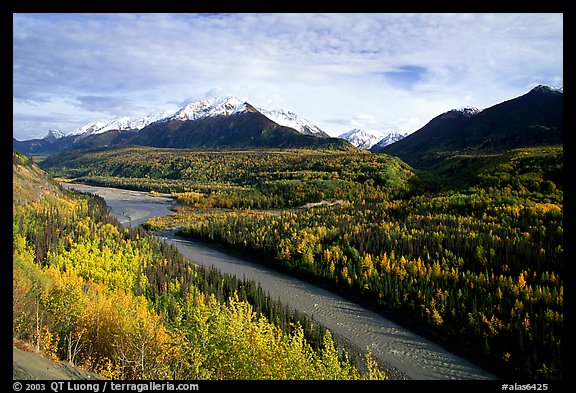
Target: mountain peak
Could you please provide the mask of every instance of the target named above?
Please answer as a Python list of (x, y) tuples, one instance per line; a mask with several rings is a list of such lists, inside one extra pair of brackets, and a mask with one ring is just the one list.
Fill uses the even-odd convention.
[(318, 127), (306, 119), (301, 117), (290, 111), (282, 109), (276, 110), (270, 110), (262, 108), (257, 108), (258, 111), (271, 120), (280, 125), (292, 128), (303, 134), (324, 137), (329, 137), (329, 135), (327, 134)]
[(347, 138), (355, 135), (364, 136), (375, 136), (381, 138), (385, 135), (382, 132), (369, 130), (355, 128), (349, 131), (339, 135), (338, 137), (346, 139)]
[(451, 115), (460, 115), (466, 117), (470, 117), (477, 114), (481, 112), (481, 109), (474, 107), (469, 106), (465, 106), (463, 107), (457, 108), (450, 110), (446, 112), (442, 115), (440, 116)]
[(532, 93), (555, 94), (559, 93), (563, 93), (563, 87), (557, 88), (540, 84), (531, 89), (528, 94)]
[(206, 117), (221, 116), (226, 116), (247, 111), (252, 112), (257, 111), (254, 107), (247, 103), (242, 101), (235, 97), (228, 96), (226, 97), (219, 97), (191, 102), (174, 114), (171, 119), (180, 120), (180, 121), (195, 120)]
[(353, 129), (345, 133), (339, 135), (338, 137), (346, 140), (355, 146), (364, 149), (368, 150), (377, 143), (383, 139), (384, 134), (378, 131), (370, 131), (362, 129)]
[(466, 106), (468, 107), (463, 107), (455, 109), (455, 110), (463, 113), (467, 115), (474, 115), (482, 111), (480, 109), (476, 107), (472, 107)]
[(523, 95), (492, 106), (481, 111), (473, 110), (458, 111), (452, 110), (435, 118), (403, 140), (380, 151), (385, 153), (397, 155), (410, 165), (422, 168), (434, 166), (445, 157), (455, 154), (484, 153), (495, 153), (517, 148), (558, 145), (562, 143), (563, 120), (563, 104), (562, 93), (555, 89), (541, 85)]
[(381, 149), (387, 146), (399, 141), (403, 139), (409, 135), (409, 133), (408, 133), (391, 132), (382, 138), (376, 143), (371, 147), (377, 150)]
[(66, 135), (61, 131), (58, 129), (49, 129), (47, 133), (42, 139), (46, 140), (51, 143), (58, 139), (59, 139)]
[(349, 131), (338, 136), (338, 137), (346, 140), (355, 146), (363, 149), (370, 150), (373, 148), (381, 148), (400, 140), (407, 136), (409, 134), (403, 134), (396, 132), (383, 133), (383, 132), (372, 130), (354, 129)]

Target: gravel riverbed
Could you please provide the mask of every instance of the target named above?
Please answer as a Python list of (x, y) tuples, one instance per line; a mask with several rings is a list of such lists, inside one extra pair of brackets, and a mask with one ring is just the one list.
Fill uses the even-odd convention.
[[(372, 355), (386, 368), (390, 379), (440, 380), (482, 380), (497, 379), (497, 377), (467, 360), (448, 351), (439, 345), (395, 323), (383, 316), (325, 289), (272, 269), (224, 252), (201, 242), (178, 238), (173, 236), (163, 236), (165, 240), (176, 245), (183, 255), (196, 263), (217, 268), (221, 271), (256, 281), (273, 299), (277, 299), (291, 308), (308, 315), (334, 333), (336, 339), (362, 351), (370, 350)], [(165, 196), (153, 196), (147, 193), (109, 188), (71, 184), (67, 184), (68, 187), (100, 195), (105, 199), (112, 212), (127, 226), (136, 226), (155, 216), (169, 214), (174, 203), (172, 199)]]

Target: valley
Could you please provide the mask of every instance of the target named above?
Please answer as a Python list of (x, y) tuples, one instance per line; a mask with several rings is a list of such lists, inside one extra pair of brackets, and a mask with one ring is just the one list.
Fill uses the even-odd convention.
[[(425, 338), (419, 336), (376, 313), (336, 294), (268, 267), (226, 253), (213, 248), (205, 243), (181, 238), (174, 235), (173, 231), (168, 233), (159, 233), (160, 238), (176, 246), (180, 253), (191, 260), (204, 266), (215, 268), (222, 272), (257, 282), (270, 297), (310, 317), (327, 328), (339, 337), (346, 337), (354, 347), (371, 351), (375, 359), (388, 366), (388, 373), (403, 375), (411, 379), (425, 380), (446, 379), (468, 380), (493, 379), (494, 375), (449, 352)], [(147, 193), (76, 184), (64, 184), (64, 186), (84, 192), (94, 193), (103, 197), (114, 215), (125, 225), (138, 223), (139, 217), (162, 216), (162, 210), (171, 205), (164, 197), (152, 197)], [(149, 210), (152, 204), (157, 205), (152, 215)], [(126, 220), (127, 215), (133, 219)]]
[[(454, 156), (432, 172), (413, 169), (394, 157), (367, 153), (302, 150), (266, 150), (206, 151), (145, 148), (109, 149), (80, 154), (71, 152), (48, 158), (40, 163), (54, 175), (95, 185), (121, 187), (150, 192), (170, 193), (180, 203), (172, 214), (148, 220), (143, 227), (152, 231), (178, 229), (177, 235), (210, 242), (274, 268), (359, 297), (382, 311), (391, 313), (408, 325), (422, 330), (467, 353), (474, 353), (480, 362), (497, 364), (512, 374), (526, 372), (524, 352), (539, 353), (551, 362), (557, 362), (560, 339), (563, 283), (560, 278), (563, 258), (562, 235), (562, 146), (510, 150), (504, 153)], [(559, 365), (540, 367), (539, 373), (551, 371)], [(342, 203), (318, 203), (323, 201), (346, 201)], [(455, 170), (463, 176), (454, 177)]]
[[(266, 295), (254, 281), (241, 279), (195, 264), (182, 257), (174, 246), (161, 241), (137, 227), (123, 226), (110, 214), (104, 200), (98, 196), (64, 190), (26, 157), (14, 153), (13, 285), (14, 289), (13, 341), (53, 360), (61, 360), (82, 370), (89, 370), (103, 378), (124, 379), (382, 379), (388, 378), (369, 354), (352, 359), (336, 346), (329, 331), (303, 315), (280, 304)], [(166, 208), (165, 201), (151, 210), (150, 197), (142, 205), (133, 192), (118, 191), (124, 209), (130, 200), (137, 203), (130, 209), (122, 211), (121, 218), (134, 213), (132, 220)]]
[[(172, 373), (184, 378), (233, 379), (285, 378), (386, 379), (370, 356), (415, 379), (524, 378), (552, 381), (561, 379), (564, 368), (562, 353), (564, 326), (564, 151), (562, 143), (562, 91), (539, 86), (525, 95), (481, 111), (467, 108), (446, 112), (421, 129), (389, 145), (370, 152), (340, 140), (306, 134), (273, 122), (252, 106), (224, 101), (203, 108), (190, 107), (167, 121), (156, 121), (107, 145), (114, 130), (95, 134), (94, 144), (79, 145), (48, 154), (37, 165), (23, 155), (14, 152), (14, 274), (21, 313), (15, 315), (15, 337), (41, 345), (56, 356), (82, 360), (90, 368), (114, 377), (163, 378)], [(128, 304), (148, 304), (135, 315), (116, 309), (106, 310), (123, 320), (114, 346), (101, 348), (89, 297), (103, 297), (109, 305), (120, 300)], [(142, 337), (142, 329), (152, 332), (158, 349), (181, 345), (185, 352), (149, 352), (149, 367), (135, 367), (130, 359), (139, 353), (128, 350), (134, 337)], [(335, 346), (330, 330), (369, 351), (360, 368)], [(101, 192), (104, 198), (61, 190), (52, 178), (70, 187)], [(72, 320), (61, 314), (64, 298), (77, 299)], [(71, 298), (57, 292), (67, 286), (78, 291)], [(297, 358), (307, 363), (301, 370), (288, 365)], [(42, 308), (46, 322), (32, 310)], [(204, 116), (222, 108), (226, 114)], [(221, 353), (231, 356), (218, 366)], [(173, 362), (187, 359), (182, 369)], [(223, 272), (206, 267), (216, 263)], [(116, 217), (108, 215), (107, 202)], [(489, 371), (482, 371), (464, 358)]]

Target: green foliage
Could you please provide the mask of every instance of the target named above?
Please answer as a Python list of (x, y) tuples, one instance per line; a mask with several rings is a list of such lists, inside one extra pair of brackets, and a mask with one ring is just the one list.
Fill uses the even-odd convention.
[[(183, 205), (174, 215), (149, 221), (148, 229), (179, 226), (183, 235), (208, 240), (248, 254), (262, 262), (354, 293), (416, 325), (422, 325), (511, 374), (532, 378), (558, 379), (563, 365), (560, 352), (563, 330), (563, 151), (561, 146), (515, 149), (497, 154), (450, 155), (428, 171), (413, 172), (409, 166), (390, 156), (353, 152), (256, 150), (218, 152), (140, 148), (94, 152), (86, 155), (67, 154), (46, 164), (55, 173), (101, 184), (175, 193)], [(237, 290), (241, 300), (248, 300), (256, 312), (290, 333), (291, 317), (277, 313), (259, 294), (243, 284), (208, 279), (205, 283), (197, 282), (199, 275), (170, 255), (164, 264), (148, 264), (142, 270), (150, 287), (140, 286), (155, 302), (157, 309), (175, 321), (184, 318), (182, 299), (197, 288), (226, 304)], [(323, 348), (320, 332), (309, 332), (314, 348)], [(46, 254), (36, 250), (37, 262)]]
[(120, 187), (135, 190), (173, 193), (181, 202), (194, 207), (217, 208), (273, 208), (302, 206), (307, 203), (338, 199), (349, 201), (378, 200), (406, 191), (413, 176), (412, 170), (398, 159), (383, 155), (379, 156), (357, 151), (267, 150), (228, 151), (201, 151), (136, 147), (92, 152), (88, 154), (64, 153), (45, 160), (41, 164), (55, 176), (74, 178), (81, 182), (95, 185)]
[(421, 172), (424, 178), (422, 186), (433, 187), (444, 189), (465, 190), (472, 186), (478, 186), (483, 189), (487, 189), (492, 194), (496, 192), (506, 193), (519, 192), (523, 193), (523, 197), (538, 198), (545, 198), (556, 197), (554, 203), (561, 203), (562, 200), (557, 198), (559, 195), (553, 187), (562, 188), (563, 149), (561, 145), (546, 147), (515, 149), (499, 154), (458, 154), (448, 157), (431, 167), (429, 171)]
[[(519, 148), (551, 146), (560, 146), (563, 141), (563, 93), (540, 86), (521, 96), (498, 104), (472, 115), (466, 111), (452, 110), (434, 118), (425, 126), (402, 140), (377, 150), (384, 153), (395, 155), (417, 168), (430, 168), (454, 156), (500, 153)], [(475, 163), (458, 160), (464, 165)]]
[(13, 165), (24, 166), (31, 166), (32, 164), (32, 160), (31, 158), (24, 155), (15, 151), (13, 151)]
[[(556, 378), (561, 368), (560, 344), (563, 327), (563, 217), (561, 172), (562, 150), (555, 148), (513, 150), (491, 159), (491, 165), (484, 166), (473, 186), (459, 191), (417, 192), (418, 182), (410, 198), (358, 202), (345, 205), (324, 206), (280, 212), (260, 211), (197, 212), (179, 215), (180, 233), (185, 236), (206, 239), (249, 254), (262, 261), (271, 261), (276, 267), (334, 285), (371, 300), (417, 324), (425, 324), (442, 336), (449, 336), (471, 350), (483, 352), (485, 357), (522, 376)], [(539, 369), (547, 369), (547, 375), (540, 375)]]
[(313, 379), (357, 379), (363, 377), (351, 363), (343, 359), (326, 330), (315, 328), (313, 323), (273, 301), (253, 282), (239, 280), (199, 266), (184, 258), (172, 247), (160, 242), (140, 228), (124, 230), (109, 213), (102, 198), (59, 190), (57, 195), (24, 204), (14, 202), (13, 210), (13, 337), (33, 343), (37, 349), (56, 358), (63, 359), (112, 379)]

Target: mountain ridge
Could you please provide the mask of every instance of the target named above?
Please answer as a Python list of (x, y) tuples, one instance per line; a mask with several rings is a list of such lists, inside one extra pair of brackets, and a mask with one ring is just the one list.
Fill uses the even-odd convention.
[(447, 156), (463, 153), (497, 153), (516, 148), (562, 144), (563, 120), (563, 90), (539, 85), (523, 95), (500, 103), (482, 110), (451, 110), (434, 118), (424, 126), (400, 141), (379, 149), (372, 149), (372, 152), (395, 155), (414, 167), (428, 167), (437, 163)]
[(277, 124), (258, 111), (250, 109), (243, 111), (236, 111), (227, 116), (223, 115), (203, 117), (195, 120), (182, 121), (174, 118), (168, 122), (156, 122), (142, 129), (132, 138), (127, 141), (131, 144), (156, 147), (177, 148), (230, 148), (245, 147), (288, 148), (329, 148), (346, 149), (354, 146), (338, 138), (323, 138), (303, 134), (291, 128)]
[[(166, 111), (140, 117), (120, 117), (104, 122), (92, 122), (63, 136), (61, 131), (50, 130), (44, 138), (20, 141), (13, 138), (13, 148), (25, 154), (50, 154), (70, 148), (88, 148), (114, 146), (131, 144), (160, 147), (205, 148), (256, 147), (299, 148), (327, 148), (346, 149), (354, 146), (378, 153), (397, 155), (411, 165), (428, 165), (436, 161), (443, 155), (466, 151), (488, 152), (535, 145), (561, 143), (563, 90), (539, 84), (524, 95), (505, 101), (483, 110), (473, 107), (463, 107), (447, 111), (432, 119), (423, 127), (407, 136), (397, 133), (386, 135), (379, 132), (354, 129), (334, 139), (309, 121), (289, 111), (258, 108), (235, 97), (227, 96), (191, 102), (168, 116)], [(379, 141), (375, 141), (375, 133), (384, 135)]]
[(337, 137), (347, 140), (355, 146), (363, 149), (368, 150), (375, 144), (380, 141), (384, 138), (384, 134), (378, 131), (373, 131), (362, 129), (356, 128), (341, 134)]
[[(176, 111), (164, 111), (142, 116), (124, 116), (105, 121), (92, 122), (68, 133), (48, 133), (45, 138), (20, 141), (13, 138), (13, 149), (26, 154), (50, 154), (71, 148), (87, 148), (113, 146), (125, 144), (143, 144), (148, 146), (165, 147), (209, 148), (226, 147), (321, 147), (343, 149), (350, 148), (345, 142), (331, 137), (311, 122), (289, 111), (283, 110), (270, 110), (258, 108), (233, 96), (225, 96), (191, 102)], [(248, 118), (256, 122), (250, 126)], [(152, 134), (151, 129), (156, 130), (157, 135)], [(319, 141), (310, 137), (324, 139)]]

